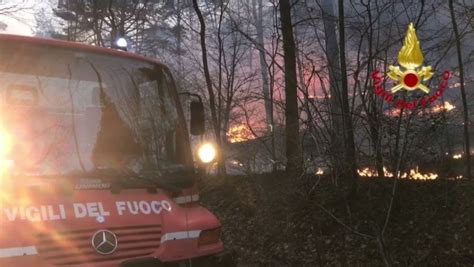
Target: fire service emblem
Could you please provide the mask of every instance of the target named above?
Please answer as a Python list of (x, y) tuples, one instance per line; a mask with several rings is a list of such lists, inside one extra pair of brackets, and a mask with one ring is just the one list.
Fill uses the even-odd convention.
[(112, 232), (108, 230), (99, 230), (93, 235), (92, 240), (92, 246), (98, 254), (107, 255), (112, 253), (117, 249), (118, 245), (118, 241), (116, 235)]
[[(428, 95), (431, 89), (423, 83), (431, 79), (433, 74), (431, 66), (423, 66), (424, 57), (420, 45), (413, 23), (410, 23), (405, 37), (403, 45), (398, 55), (398, 62), (400, 66), (389, 66), (389, 71), (387, 75), (395, 84), (389, 91), (385, 91), (382, 85), (384, 80), (380, 72), (376, 70), (371, 75), (374, 82), (375, 94), (382, 97), (387, 103), (393, 103), (399, 108), (403, 108), (414, 109), (418, 106), (426, 107), (427, 103), (432, 103), (438, 99), (444, 92), (447, 87), (448, 80), (451, 76), (450, 71), (443, 71), (442, 80), (437, 91), (432, 95)], [(397, 93), (403, 90), (410, 92), (421, 91), (424, 95), (418, 96), (411, 100), (405, 96), (401, 97)]]

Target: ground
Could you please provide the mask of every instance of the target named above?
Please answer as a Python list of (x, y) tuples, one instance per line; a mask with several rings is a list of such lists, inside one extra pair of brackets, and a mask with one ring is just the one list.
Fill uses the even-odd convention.
[(357, 184), (357, 195), (349, 205), (340, 197), (341, 193), (329, 177), (303, 176), (291, 176), (281, 173), (271, 175), (224, 177), (205, 177), (201, 182), (203, 204), (219, 217), (223, 226), (223, 238), (226, 248), (232, 252), (235, 260), (239, 266), (378, 266), (391, 264), (395, 266), (474, 266), (474, 181), (449, 181), (441, 179), (427, 182), (402, 181), (398, 183), (389, 221), (382, 236), (381, 232), (386, 220), (393, 183), (393, 179), (360, 179)]

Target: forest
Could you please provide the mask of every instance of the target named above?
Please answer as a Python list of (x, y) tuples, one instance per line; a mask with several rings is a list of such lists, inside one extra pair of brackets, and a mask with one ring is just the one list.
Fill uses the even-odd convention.
[[(200, 181), (203, 203), (222, 220), (224, 243), (238, 265), (289, 266), (470, 266), (474, 263), (474, 192), (471, 155), (474, 132), (472, 111), (474, 68), (474, 1), (468, 0), (217, 0), (59, 0), (48, 2), (47, 7), (33, 8), (36, 24), (32, 27), (33, 35), (114, 48), (119, 38), (125, 38), (127, 51), (158, 59), (170, 68), (179, 91), (199, 94), (204, 100), (206, 112), (206, 133), (204, 139), (214, 142), (220, 148), (219, 159)], [(13, 14), (22, 4), (0, 7), (1, 14)], [(194, 137), (193, 144), (202, 140)]]

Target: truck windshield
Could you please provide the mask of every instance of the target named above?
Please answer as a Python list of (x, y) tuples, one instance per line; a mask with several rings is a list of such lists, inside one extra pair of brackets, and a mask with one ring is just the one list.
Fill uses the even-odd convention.
[(169, 70), (162, 66), (138, 60), (98, 53), (91, 53), (65, 48), (39, 45), (3, 42), (0, 47), (0, 153), (2, 168), (8, 167), (9, 173), (21, 175), (71, 175), (84, 174), (102, 170), (132, 173), (154, 172), (175, 164), (190, 164), (189, 143), (182, 112)]

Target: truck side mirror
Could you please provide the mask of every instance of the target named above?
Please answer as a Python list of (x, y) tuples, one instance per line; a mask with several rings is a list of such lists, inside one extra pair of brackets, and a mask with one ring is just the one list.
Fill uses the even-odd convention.
[(204, 134), (205, 130), (205, 120), (204, 107), (202, 102), (200, 101), (192, 101), (190, 105), (190, 110), (191, 114), (190, 125), (191, 134), (194, 135), (200, 135)]

